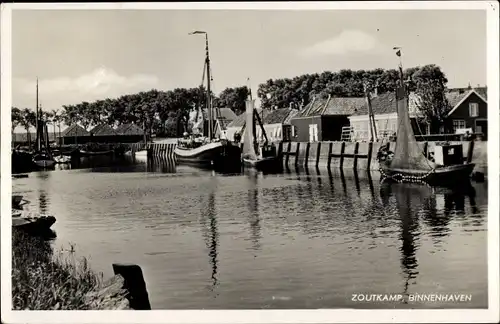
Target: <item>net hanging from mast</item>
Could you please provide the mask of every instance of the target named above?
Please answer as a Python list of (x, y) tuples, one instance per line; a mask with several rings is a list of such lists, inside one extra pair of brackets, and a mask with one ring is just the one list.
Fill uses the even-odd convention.
[(420, 170), (425, 171), (432, 171), (437, 165), (426, 158), (422, 149), (419, 145), (415, 137), (409, 115), (408, 104), (408, 99), (404, 84), (398, 86), (396, 93), (397, 112), (398, 118), (397, 136), (394, 156), (390, 164), (391, 168)]

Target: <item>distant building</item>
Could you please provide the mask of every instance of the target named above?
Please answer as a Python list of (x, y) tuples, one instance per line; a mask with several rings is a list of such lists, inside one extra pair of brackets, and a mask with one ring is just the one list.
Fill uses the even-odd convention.
[(118, 134), (115, 129), (113, 129), (110, 125), (106, 124), (101, 124), (96, 126), (90, 131), (91, 141), (90, 139), (91, 142), (102, 143), (114, 143), (119, 142), (119, 138)]
[(90, 141), (90, 133), (87, 131), (82, 127), (76, 124), (72, 125), (67, 127), (61, 134), (61, 140), (63, 145), (68, 144), (84, 144)]
[[(213, 109), (213, 113), (212, 117), (213, 123), (213, 133), (215, 137), (221, 137), (219, 136), (227, 137), (227, 126), (238, 117), (230, 108), (216, 108), (218, 109)], [(204, 136), (208, 136), (208, 113), (207, 109), (203, 109), (204, 125)]]
[[(377, 134), (377, 138), (385, 138), (389, 137), (397, 132), (397, 109), (395, 92), (388, 92), (383, 94), (372, 95), (371, 100), (372, 111), (374, 116), (375, 123)], [(366, 141), (370, 140), (370, 132), (369, 111), (366, 99), (364, 99), (364, 104), (359, 107), (349, 118), (350, 125), (352, 130), (351, 139), (353, 141)], [(409, 98), (409, 113), (415, 135), (425, 134), (425, 129), (421, 129), (419, 125), (416, 122), (416, 117), (419, 117), (419, 113), (416, 104), (416, 97), (414, 93), (410, 93)]]
[(338, 141), (341, 139), (342, 129), (345, 126), (349, 126), (349, 117), (365, 104), (365, 98), (338, 98), (329, 96), (327, 99), (316, 97), (297, 114), (291, 121), (293, 128), (293, 140), (301, 142), (334, 141)]
[(117, 127), (115, 130), (119, 138), (118, 142), (123, 143), (135, 143), (140, 142), (144, 140), (144, 131), (139, 126), (129, 123), (131, 124), (123, 124)]
[[(273, 110), (263, 109), (256, 109), (263, 124), (268, 140), (272, 142), (287, 141), (291, 141), (291, 120), (298, 111), (296, 109), (288, 108), (282, 108)], [(240, 142), (243, 142), (244, 131), (242, 134), (241, 131), (246, 122), (246, 112), (240, 115), (227, 126), (227, 138), (233, 142), (235, 133), (241, 133), (242, 137)], [(262, 131), (257, 122), (256, 129), (256, 137), (262, 141), (264, 138)]]
[(449, 124), (453, 129), (454, 133), (460, 132), (460, 130), (470, 129), (472, 133), (482, 133), (486, 140), (487, 134), (487, 118), (488, 114), (487, 107), (487, 88), (477, 88), (475, 89), (463, 89), (453, 90), (446, 93), (446, 96), (452, 108), (448, 115)]

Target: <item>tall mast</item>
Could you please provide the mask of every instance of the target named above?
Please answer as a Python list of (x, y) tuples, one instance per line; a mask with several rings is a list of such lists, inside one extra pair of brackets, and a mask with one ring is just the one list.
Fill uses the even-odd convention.
[(212, 116), (212, 109), (211, 90), (210, 83), (211, 79), (210, 72), (210, 60), (209, 55), (208, 36), (207, 32), (203, 31), (195, 31), (191, 33), (188, 35), (203, 34), (205, 35), (206, 43), (206, 51), (205, 66), (207, 74), (207, 104), (208, 120), (209, 118), (208, 125), (209, 127), (208, 132), (208, 136), (211, 141), (212, 137), (212, 130), (213, 132), (212, 123), (213, 123)]
[(210, 84), (211, 80), (210, 61), (209, 54), (208, 35), (209, 34), (205, 33), (206, 41), (206, 58), (207, 80), (207, 106), (209, 122), (209, 127), (208, 134), (209, 140), (212, 140), (213, 123), (212, 110), (211, 89)]
[(35, 124), (36, 132), (36, 141), (35, 146), (36, 144), (36, 150), (39, 151), (40, 149), (40, 141), (39, 122), (39, 117), (40, 119), (39, 112), (39, 93), (38, 80), (38, 76), (36, 79), (36, 106), (35, 110), (36, 114), (36, 120)]

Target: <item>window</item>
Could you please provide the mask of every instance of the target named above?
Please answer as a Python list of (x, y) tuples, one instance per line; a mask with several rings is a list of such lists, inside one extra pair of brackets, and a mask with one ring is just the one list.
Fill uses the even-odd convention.
[(465, 120), (453, 120), (453, 128), (455, 133), (458, 129), (465, 129), (466, 127)]
[(478, 107), (478, 103), (469, 103), (469, 113), (470, 117), (477, 117), (479, 116)]

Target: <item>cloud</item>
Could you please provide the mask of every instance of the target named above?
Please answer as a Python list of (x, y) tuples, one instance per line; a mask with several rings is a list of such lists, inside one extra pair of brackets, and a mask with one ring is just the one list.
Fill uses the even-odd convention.
[(341, 55), (358, 52), (364, 52), (376, 49), (378, 42), (376, 38), (364, 32), (356, 30), (345, 30), (335, 37), (330, 39), (325, 40), (315, 44), (301, 51), (300, 55), (309, 57), (313, 56), (334, 55)]
[[(41, 97), (50, 101), (52, 98), (71, 99), (70, 103), (79, 101), (101, 99), (112, 97), (143, 90), (148, 90), (158, 85), (159, 81), (156, 76), (144, 74), (138, 74), (127, 76), (123, 76), (110, 69), (104, 67), (100, 67), (89, 73), (74, 78), (64, 77), (59, 77), (51, 79), (39, 79), (39, 92)], [(35, 96), (36, 80), (17, 79), (14, 83), (15, 89), (22, 95)]]

